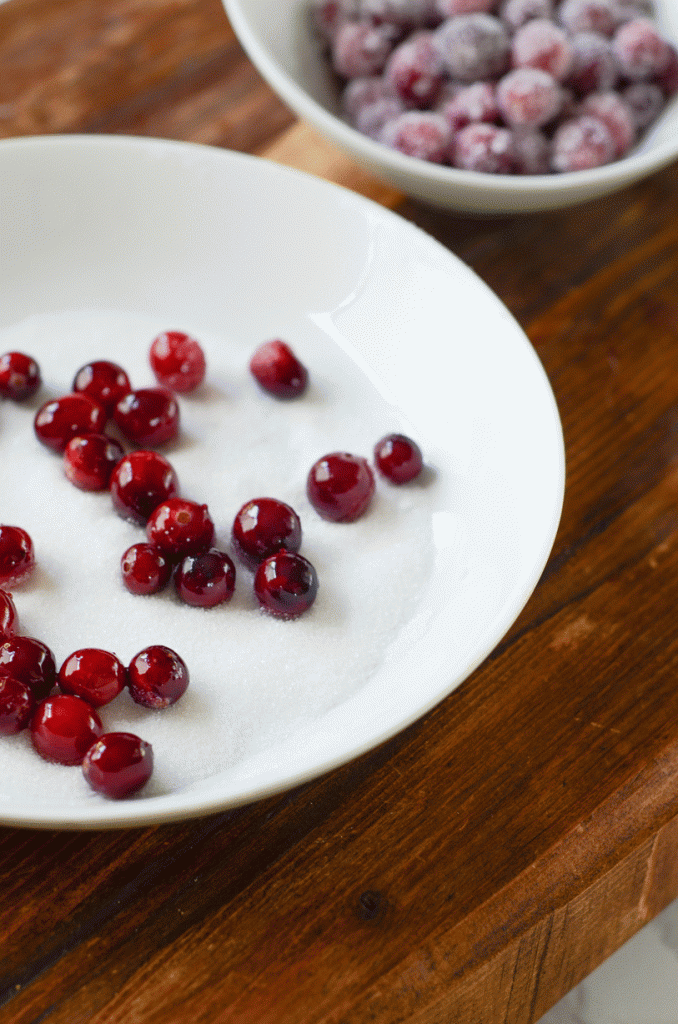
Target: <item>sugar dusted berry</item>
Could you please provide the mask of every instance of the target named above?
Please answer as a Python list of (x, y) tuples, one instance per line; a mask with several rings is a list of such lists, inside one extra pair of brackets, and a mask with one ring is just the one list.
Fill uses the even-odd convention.
[(411, 36), (395, 48), (389, 59), (384, 72), (384, 79), (388, 87), (407, 105), (419, 108), (429, 108), (435, 101), (443, 81), (443, 68), (441, 56), (434, 42), (432, 33), (421, 31)]
[(512, 132), (492, 124), (478, 123), (469, 125), (459, 131), (454, 140), (452, 159), (453, 165), (460, 169), (485, 173), (508, 174), (513, 173), (515, 166)]
[(602, 34), (593, 32), (581, 32), (571, 38), (573, 57), (571, 66), (565, 84), (581, 96), (592, 92), (607, 91), (615, 86), (619, 77), (619, 69), (611, 40)]
[(558, 12), (559, 19), (566, 29), (572, 34), (585, 31), (592, 31), (611, 36), (618, 24), (613, 0), (565, 0), (560, 6)]
[(370, 104), (365, 105), (359, 112), (355, 121), (355, 127), (363, 134), (378, 141), (386, 124), (399, 116), (405, 109), (403, 102), (395, 97), (385, 97)]
[(29, 687), (38, 701), (47, 697), (56, 683), (57, 674), (54, 656), (46, 643), (31, 637), (14, 635), (5, 638), (0, 645), (0, 676), (11, 676), (20, 680)]
[(396, 484), (402, 484), (412, 481), (422, 472), (423, 462), (421, 451), (416, 442), (402, 434), (390, 434), (381, 439), (376, 445), (374, 451), (375, 463), (378, 469), (387, 479)]
[(16, 401), (22, 401), (32, 396), (40, 388), (41, 380), (39, 367), (36, 361), (30, 356), (20, 352), (13, 351), (0, 355), (0, 396)]
[(309, 472), (307, 480), (307, 496), (316, 511), (324, 519), (336, 522), (353, 522), (363, 515), (372, 500), (375, 487), (374, 477), (368, 462), (363, 457), (343, 452), (335, 452), (324, 456), (316, 461)]
[(629, 107), (638, 131), (642, 131), (652, 124), (659, 116), (665, 105), (665, 98), (661, 88), (653, 83), (645, 82), (638, 82), (627, 86), (620, 95)]
[(155, 546), (149, 543), (137, 543), (126, 550), (121, 559), (121, 572), (124, 585), (132, 593), (138, 595), (146, 595), (156, 593), (165, 587), (171, 576), (173, 562)]
[(147, 534), (149, 542), (155, 546), (171, 561), (206, 550), (211, 546), (214, 536), (214, 525), (206, 505), (175, 496), (160, 504), (149, 517), (147, 525)]
[(629, 150), (636, 138), (636, 125), (633, 112), (624, 98), (613, 90), (603, 93), (590, 94), (582, 100), (579, 110), (580, 114), (597, 118), (605, 124), (612, 136), (615, 148), (615, 157), (619, 157)]
[(194, 338), (183, 332), (177, 331), (165, 331), (158, 335), (151, 344), (149, 355), (151, 367), (160, 385), (172, 391), (183, 393), (191, 392), (202, 383), (206, 370), (206, 362), (204, 352), (199, 342)]
[(14, 635), (18, 629), (19, 623), (17, 610), (11, 594), (0, 588), (0, 638), (4, 639)]
[(127, 671), (125, 667), (115, 655), (107, 651), (95, 648), (88, 648), (75, 651), (63, 662), (58, 675), (58, 685), (63, 692), (80, 697), (96, 709), (109, 703), (123, 690), (127, 681)]
[(547, 174), (550, 170), (550, 158), (551, 148), (550, 141), (544, 132), (537, 130), (513, 131), (512, 148), (515, 172), (519, 174)]
[(275, 397), (283, 399), (295, 398), (303, 393), (308, 384), (308, 372), (287, 343), (276, 338), (259, 346), (251, 357), (249, 365), (250, 370), (260, 386)]
[(573, 62), (573, 52), (571, 43), (566, 31), (548, 19), (532, 19), (519, 29), (513, 37), (511, 53), (513, 66), (517, 68), (522, 67), (538, 68), (550, 74), (555, 80), (562, 81), (567, 75)]
[(36, 701), (29, 687), (19, 680), (10, 676), (0, 677), (0, 736), (18, 733), (28, 726), (36, 705)]
[(589, 116), (574, 117), (562, 123), (555, 132), (552, 145), (552, 168), (559, 172), (565, 172), (588, 169), (606, 164), (614, 158), (615, 144), (610, 130), (600, 119)]
[(232, 531), (233, 544), (238, 557), (251, 569), (255, 569), (262, 560), (283, 549), (294, 552), (300, 549), (302, 534), (301, 525), (298, 515), (289, 505), (275, 498), (264, 497), (250, 500), (241, 507), (234, 520)]
[(0, 525), (0, 587), (7, 589), (22, 582), (33, 570), (35, 565), (35, 557), (33, 543), (29, 533), (20, 527), (5, 525)]
[(124, 454), (122, 447), (118, 442), (104, 434), (92, 434), (73, 438), (68, 442), (64, 454), (64, 472), (69, 481), (82, 490), (91, 491), (99, 491), (108, 489), (113, 471)]
[(58, 695), (44, 699), (38, 704), (30, 725), (31, 739), (36, 750), (44, 759), (66, 765), (80, 765), (87, 751), (103, 732), (103, 726), (97, 713), (87, 702), (74, 695)]
[(85, 365), (76, 373), (73, 383), (73, 391), (85, 394), (103, 406), (110, 417), (117, 402), (132, 389), (127, 374), (123, 368), (109, 360), (96, 360)]
[(179, 406), (173, 394), (163, 388), (142, 388), (128, 393), (116, 404), (113, 415), (116, 423), (123, 434), (129, 441), (144, 447), (162, 444), (176, 437), (179, 429)]
[(507, 124), (513, 128), (530, 129), (541, 127), (553, 119), (559, 111), (562, 103), (562, 94), (559, 85), (551, 75), (537, 68), (519, 68), (509, 73), (500, 80), (497, 87), (497, 101), (501, 112)]
[(234, 594), (236, 573), (233, 561), (226, 553), (214, 548), (203, 552), (185, 557), (178, 565), (174, 577), (174, 582), (177, 594), (186, 603), (195, 607), (210, 608), (229, 601)]
[(316, 572), (311, 563), (301, 555), (291, 552), (281, 551), (261, 563), (254, 577), (254, 592), (263, 610), (276, 617), (287, 619), (296, 618), (309, 609), (315, 600), (318, 589), (318, 580)]
[(135, 702), (147, 708), (156, 709), (165, 708), (177, 702), (184, 695), (189, 683), (189, 672), (182, 658), (173, 650), (163, 645), (153, 645), (139, 652), (132, 660), (128, 669), (128, 683), (130, 694)]
[(435, 31), (436, 42), (445, 66), (450, 77), (466, 83), (493, 78), (503, 73), (508, 68), (510, 48), (509, 36), (502, 22), (492, 15), (479, 13), (463, 15), (447, 19)]
[(179, 491), (179, 482), (175, 471), (166, 458), (154, 451), (140, 450), (125, 455), (116, 466), (110, 479), (110, 489), (113, 505), (120, 516), (140, 524), (145, 524), (155, 508), (163, 502), (177, 495)]
[(95, 433), (102, 433), (107, 419), (106, 411), (102, 405), (83, 393), (74, 393), (46, 402), (38, 411), (34, 420), (34, 430), (39, 441), (47, 447), (56, 452), (63, 453), (69, 441), (76, 436)]
[(505, 0), (500, 7), (499, 15), (502, 21), (506, 24), (510, 31), (514, 32), (530, 20), (536, 18), (553, 18), (553, 5), (552, 0)]
[(331, 43), (331, 53), (334, 70), (345, 79), (373, 75), (382, 71), (393, 48), (395, 34), (392, 27), (384, 24), (376, 25), (370, 21), (350, 21), (340, 25)]
[(491, 123), (497, 120), (499, 113), (496, 96), (496, 89), (494, 83), (488, 82), (478, 82), (460, 89), (455, 96), (443, 105), (439, 111), (449, 124), (453, 133), (472, 123), (484, 122)]
[(139, 791), (149, 780), (153, 771), (153, 753), (151, 744), (133, 734), (125, 732), (105, 733), (96, 740), (88, 750), (82, 762), (82, 770), (85, 778), (93, 790), (110, 799), (119, 799), (128, 797)]
[(379, 136), (379, 140), (389, 147), (405, 155), (441, 165), (448, 160), (451, 141), (451, 132), (448, 123), (441, 114), (413, 110), (404, 112), (394, 119), (386, 122)]

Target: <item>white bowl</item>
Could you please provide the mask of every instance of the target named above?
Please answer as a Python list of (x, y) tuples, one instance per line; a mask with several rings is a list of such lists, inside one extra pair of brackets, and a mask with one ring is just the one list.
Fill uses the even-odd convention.
[[(229, 19), (249, 57), (274, 90), (301, 117), (380, 178), (387, 180), (405, 193), (433, 205), (454, 210), (491, 214), (538, 211), (568, 206), (611, 193), (663, 167), (678, 157), (678, 101), (675, 97), (661, 118), (632, 153), (620, 160), (593, 170), (560, 174), (513, 177), (472, 172), (431, 164), (395, 152), (356, 131), (342, 119), (337, 88), (311, 23), (308, 0), (290, 0), (278, 4), (265, 0), (223, 0)], [(678, 3), (674, 0), (658, 0), (658, 23), (667, 38), (678, 41)]]

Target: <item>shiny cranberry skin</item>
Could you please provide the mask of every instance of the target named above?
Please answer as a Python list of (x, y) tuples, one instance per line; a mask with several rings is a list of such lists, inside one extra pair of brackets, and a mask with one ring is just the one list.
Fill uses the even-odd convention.
[(307, 481), (307, 495), (312, 505), (322, 518), (336, 522), (353, 522), (365, 512), (373, 496), (375, 485), (373, 473), (365, 458), (347, 453), (338, 452), (329, 454), (316, 461), (309, 473)]
[(176, 559), (208, 549), (212, 543), (214, 536), (214, 525), (206, 506), (190, 500), (177, 497), (169, 499), (158, 506), (150, 516), (147, 525), (147, 534), (149, 542), (157, 547), (170, 559)]
[(18, 628), (18, 614), (11, 594), (1, 589), (0, 590), (0, 637), (7, 638), (14, 635)]
[(113, 416), (120, 430), (127, 439), (141, 446), (156, 446), (177, 437), (179, 426), (179, 407), (173, 395), (164, 388), (143, 388), (128, 393), (116, 404)]
[(20, 527), (4, 525), (0, 525), (0, 587), (6, 588), (21, 582), (31, 573), (35, 565), (35, 558), (32, 540), (28, 533)]
[(104, 434), (91, 434), (72, 438), (68, 443), (64, 453), (64, 473), (71, 483), (83, 490), (90, 491), (100, 491), (108, 488), (113, 470), (125, 453), (118, 442)]
[(238, 512), (233, 523), (232, 534), (233, 543), (238, 556), (249, 568), (254, 569), (266, 558), (282, 549), (297, 552), (301, 545), (302, 532), (299, 517), (290, 506), (276, 499), (266, 497), (249, 500)]
[(102, 432), (108, 417), (102, 405), (84, 394), (70, 394), (60, 398), (48, 401), (37, 412), (34, 422), (35, 435), (42, 444), (56, 452), (63, 453), (69, 441), (76, 436)]
[(185, 557), (176, 569), (174, 579), (176, 591), (181, 600), (190, 605), (207, 608), (229, 601), (233, 595), (236, 575), (234, 563), (226, 553), (213, 549)]
[(34, 747), (44, 759), (66, 765), (80, 765), (90, 746), (101, 736), (104, 730), (100, 719), (96, 712), (87, 702), (76, 696), (68, 694), (49, 697), (38, 704), (30, 725), (31, 737)]
[(122, 458), (113, 471), (110, 483), (110, 490), (113, 504), (119, 515), (140, 524), (145, 524), (151, 514), (157, 506), (168, 499), (177, 496), (179, 489), (179, 481), (171, 464), (161, 455), (153, 451), (142, 450), (133, 452)]
[(185, 333), (177, 331), (167, 331), (158, 335), (151, 344), (149, 355), (151, 367), (160, 385), (173, 391), (183, 393), (191, 392), (203, 381), (206, 370), (206, 362), (203, 350), (198, 341)]
[(88, 783), (95, 791), (108, 798), (117, 799), (128, 797), (139, 791), (151, 777), (153, 769), (153, 756), (151, 744), (130, 733), (122, 732), (104, 733), (88, 750), (82, 763), (83, 773)]
[(163, 709), (177, 702), (186, 691), (189, 681), (189, 674), (186, 665), (179, 655), (171, 649), (162, 645), (153, 645), (141, 651), (133, 659), (128, 668), (129, 690), (133, 700), (142, 706), (153, 709)]
[(109, 703), (122, 691), (127, 682), (127, 669), (114, 654), (100, 649), (90, 648), (77, 650), (66, 659), (59, 670), (58, 683), (61, 690), (65, 693), (80, 697), (96, 709)]
[(262, 562), (257, 569), (254, 579), (254, 592), (262, 608), (269, 613), (277, 617), (287, 619), (296, 618), (310, 608), (316, 597), (318, 589), (318, 579), (315, 569), (307, 559), (296, 553), (281, 551)]
[(72, 387), (73, 392), (84, 393), (101, 404), (106, 411), (107, 415), (111, 416), (118, 401), (131, 391), (130, 381), (125, 370), (115, 363), (105, 360), (96, 360), (80, 368), (74, 379)]
[(37, 700), (47, 697), (55, 684), (57, 674), (54, 656), (48, 646), (35, 638), (17, 635), (5, 638), (0, 645), (0, 677), (11, 676), (20, 680), (30, 688)]
[(33, 358), (23, 353), (17, 352), (9, 352), (0, 356), (0, 396), (17, 401), (22, 401), (32, 396), (39, 388), (41, 381), (39, 366)]
[(28, 726), (36, 705), (35, 699), (29, 687), (15, 678), (9, 676), (0, 678), (0, 736), (18, 733)]
[(138, 595), (144, 595), (156, 593), (165, 587), (171, 577), (172, 563), (157, 547), (148, 543), (138, 543), (127, 549), (121, 560), (121, 571), (124, 584), (131, 593)]
[(280, 340), (273, 340), (262, 345), (255, 351), (250, 361), (250, 370), (262, 388), (276, 397), (286, 399), (297, 397), (302, 394), (308, 384), (308, 372), (287, 344)]
[(405, 435), (397, 434), (390, 434), (380, 440), (375, 447), (374, 452), (375, 463), (380, 472), (394, 484), (403, 484), (409, 482), (419, 475), (423, 467), (423, 461), (421, 452), (417, 444)]

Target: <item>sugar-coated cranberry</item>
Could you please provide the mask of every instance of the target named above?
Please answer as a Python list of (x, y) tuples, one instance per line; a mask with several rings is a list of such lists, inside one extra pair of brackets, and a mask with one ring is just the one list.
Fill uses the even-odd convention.
[(604, 123), (611, 133), (615, 147), (615, 156), (620, 156), (627, 152), (635, 140), (636, 136), (636, 125), (633, 112), (623, 97), (613, 90), (608, 92), (591, 94), (584, 98), (579, 109), (580, 114), (597, 118)]
[(30, 726), (31, 739), (36, 750), (44, 759), (66, 765), (80, 765), (90, 746), (101, 736), (104, 730), (99, 716), (89, 703), (76, 696), (67, 694), (47, 698), (39, 703), (33, 716)]
[(96, 708), (109, 703), (122, 691), (127, 682), (127, 669), (113, 653), (96, 648), (88, 648), (75, 651), (63, 662), (58, 675), (58, 683), (61, 690), (65, 693), (80, 697)]
[(461, 88), (454, 97), (440, 107), (440, 113), (447, 121), (452, 131), (456, 132), (472, 123), (485, 122), (492, 123), (500, 116), (496, 98), (496, 89), (494, 83), (486, 82), (479, 82)]
[(36, 705), (36, 701), (29, 687), (19, 680), (10, 676), (0, 677), (0, 735), (10, 735), (20, 732), (28, 726)]
[(177, 594), (187, 604), (198, 607), (209, 608), (229, 601), (234, 594), (236, 573), (233, 560), (225, 553), (214, 548), (203, 552), (185, 557), (178, 565), (173, 578)]
[(189, 672), (183, 659), (173, 650), (163, 645), (153, 645), (139, 652), (130, 663), (128, 671), (128, 683), (130, 694), (135, 702), (147, 708), (160, 709), (168, 707), (180, 699), (187, 689), (189, 682)]
[(420, 448), (413, 440), (402, 434), (390, 434), (381, 439), (376, 445), (374, 451), (375, 463), (380, 472), (392, 482), (398, 484), (406, 483), (418, 476), (424, 466)]
[(315, 600), (318, 589), (318, 578), (313, 565), (306, 559), (297, 553), (282, 551), (269, 557), (259, 565), (254, 577), (254, 592), (261, 606), (264, 610), (278, 618), (291, 619), (299, 616), (309, 609)]
[(554, 118), (559, 111), (562, 103), (562, 95), (560, 87), (552, 75), (537, 68), (517, 68), (509, 73), (500, 80), (497, 87), (497, 99), (500, 110), (507, 124), (513, 128), (529, 129), (541, 127)]
[(275, 498), (264, 497), (250, 500), (241, 507), (234, 520), (232, 531), (233, 544), (239, 558), (251, 569), (255, 569), (262, 560), (282, 549), (297, 552), (301, 544), (301, 525), (298, 515), (289, 505)]
[(127, 549), (121, 558), (121, 570), (123, 582), (127, 589), (132, 593), (138, 595), (154, 594), (164, 588), (169, 581), (172, 570), (172, 562), (154, 545), (147, 543), (138, 543)]
[(32, 637), (13, 635), (5, 638), (0, 645), (0, 676), (11, 676), (20, 680), (29, 687), (38, 701), (47, 697), (56, 683), (57, 674), (54, 656), (46, 644)]
[(591, 32), (581, 32), (571, 38), (573, 59), (566, 81), (567, 86), (573, 89), (578, 95), (585, 95), (592, 92), (607, 91), (615, 86), (619, 77), (619, 68), (613, 49), (611, 40), (599, 33)]
[(120, 430), (128, 440), (142, 446), (154, 446), (167, 442), (178, 435), (180, 417), (178, 404), (172, 393), (163, 388), (143, 388), (130, 392), (117, 402), (113, 416)]
[(11, 594), (0, 588), (0, 637), (4, 639), (14, 635), (18, 629), (19, 623), (17, 610)]
[(260, 345), (251, 358), (249, 365), (251, 372), (261, 387), (278, 398), (293, 398), (303, 394), (308, 382), (308, 372), (288, 344), (277, 339)]
[(503, 73), (508, 68), (510, 47), (509, 35), (501, 21), (492, 15), (480, 13), (461, 15), (445, 20), (435, 31), (436, 43), (450, 78), (469, 83), (493, 78)]
[(113, 470), (125, 453), (117, 441), (104, 434), (90, 434), (72, 438), (67, 444), (64, 454), (64, 472), (69, 481), (82, 490), (97, 491), (108, 489)]
[(392, 90), (387, 87), (382, 74), (372, 76), (365, 76), (353, 79), (347, 82), (342, 91), (341, 98), (343, 111), (349, 121), (355, 123), (359, 113), (363, 108), (388, 97), (392, 98)]
[(653, 22), (647, 18), (635, 18), (622, 25), (614, 35), (613, 46), (623, 76), (633, 81), (653, 79), (662, 73), (670, 62), (671, 50), (670, 44), (661, 36)]
[(379, 140), (390, 148), (409, 156), (439, 164), (444, 163), (448, 159), (451, 140), (451, 132), (448, 123), (441, 114), (424, 111), (408, 110), (392, 120), (386, 122), (379, 136)]
[(630, 109), (637, 129), (641, 131), (650, 126), (659, 116), (665, 105), (665, 97), (660, 87), (654, 83), (644, 82), (637, 82), (626, 87), (621, 94)]
[(0, 587), (7, 589), (23, 581), (33, 571), (35, 564), (35, 557), (33, 543), (29, 534), (23, 528), (7, 525), (0, 525)]
[(87, 752), (82, 763), (82, 768), (85, 779), (94, 790), (107, 798), (118, 799), (128, 797), (139, 791), (149, 780), (153, 771), (153, 754), (151, 744), (133, 734), (125, 732), (105, 733), (94, 742)]
[(147, 534), (149, 542), (157, 547), (170, 559), (175, 559), (206, 550), (211, 546), (214, 536), (214, 525), (206, 505), (191, 500), (174, 497), (160, 504), (149, 517), (147, 525)]
[(307, 495), (314, 508), (322, 518), (336, 522), (352, 522), (359, 518), (366, 510), (373, 496), (375, 485), (373, 473), (366, 459), (360, 456), (342, 452), (336, 452), (324, 456), (315, 462), (308, 474), (307, 483)]
[(552, 0), (504, 0), (499, 12), (501, 20), (506, 24), (510, 31), (514, 32), (530, 20), (534, 18), (552, 18), (553, 12)]
[(140, 524), (145, 524), (156, 507), (163, 502), (177, 495), (179, 491), (179, 483), (176, 473), (168, 460), (158, 453), (146, 450), (139, 450), (124, 456), (116, 466), (111, 476), (110, 489), (113, 504), (119, 515)]
[(41, 383), (40, 371), (37, 362), (30, 356), (20, 352), (13, 351), (0, 355), (0, 396), (17, 401), (22, 401), (32, 396), (38, 389)]
[(512, 134), (508, 129), (485, 123), (468, 124), (455, 135), (452, 157), (453, 165), (460, 169), (485, 173), (506, 174), (514, 173), (515, 165)]
[(617, 22), (613, 0), (564, 0), (558, 11), (558, 15), (561, 22), (570, 33), (593, 31), (606, 35), (610, 35), (614, 32)]
[(393, 48), (395, 34), (392, 27), (384, 24), (376, 25), (370, 21), (348, 21), (339, 27), (331, 43), (331, 56), (334, 69), (341, 77), (348, 79), (376, 74), (382, 71)]
[(101, 404), (83, 393), (74, 393), (46, 402), (38, 411), (34, 420), (34, 430), (39, 441), (47, 447), (62, 454), (69, 442), (74, 436), (96, 433), (102, 433), (107, 419), (106, 411)]
[(656, 81), (667, 98), (675, 95), (678, 91), (678, 49), (674, 46), (670, 44), (668, 61), (662, 72), (657, 76)]
[(204, 380), (206, 369), (206, 362), (203, 350), (199, 342), (188, 334), (178, 331), (165, 331), (158, 335), (151, 344), (149, 353), (150, 365), (160, 385), (173, 391), (184, 393), (194, 390)]
[(405, 107), (402, 101), (395, 96), (383, 98), (365, 106), (359, 112), (355, 121), (355, 126), (361, 133), (379, 141), (386, 124), (396, 118), (405, 111)]
[(130, 380), (124, 369), (115, 363), (105, 360), (96, 360), (85, 365), (76, 373), (73, 383), (73, 391), (86, 394), (101, 404), (106, 411), (107, 415), (111, 415), (118, 401), (131, 390)]
[(549, 73), (555, 80), (562, 81), (567, 75), (573, 62), (573, 52), (571, 43), (566, 31), (547, 19), (532, 19), (516, 32), (512, 41), (512, 61), (514, 67), (529, 67), (538, 68)]
[(384, 22), (407, 30), (424, 27), (436, 23), (439, 19), (436, 10), (435, 0), (361, 0), (359, 7), (361, 17), (371, 18), (377, 25)]
[(443, 78), (443, 70), (442, 61), (431, 32), (420, 31), (396, 47), (390, 56), (384, 71), (384, 78), (387, 85), (403, 101), (410, 106), (427, 109), (436, 100)]
[(315, 28), (326, 43), (330, 43), (341, 25), (348, 20), (357, 17), (359, 8), (359, 0), (311, 0), (311, 14)]
[(552, 168), (559, 172), (565, 172), (588, 169), (606, 164), (614, 158), (615, 144), (610, 130), (600, 119), (588, 116), (581, 116), (564, 121), (556, 130), (552, 145)]

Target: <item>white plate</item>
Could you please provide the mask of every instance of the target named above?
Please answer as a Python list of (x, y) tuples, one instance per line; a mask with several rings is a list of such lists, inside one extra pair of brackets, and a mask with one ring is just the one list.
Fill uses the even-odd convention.
[[(134, 387), (153, 383), (147, 359), (149, 341), (159, 329), (187, 329), (202, 339), (208, 358), (208, 382), (197, 395), (182, 400), (182, 440), (166, 449), (187, 495), (207, 501), (217, 525), (219, 544), (228, 545), (233, 515), (246, 499), (269, 493), (289, 501), (300, 514), (304, 530), (302, 550), (317, 567), (322, 587), (312, 611), (295, 622), (279, 622), (256, 611), (249, 573), (240, 570), (233, 604), (204, 612), (181, 605), (173, 594), (133, 598), (118, 580), (120, 554), (144, 534), (114, 514), (107, 494), (85, 494), (65, 481), (60, 460), (38, 444), (31, 429), (34, 409), (3, 403), (0, 439), (0, 521), (22, 524), (34, 537), (40, 569), (15, 596), (24, 632), (39, 636), (54, 650), (58, 663), (77, 647), (96, 646), (113, 650), (126, 662), (148, 643), (168, 643), (187, 660), (193, 681), (183, 701), (164, 713), (142, 711), (124, 694), (101, 712), (107, 729), (131, 728), (153, 743), (157, 770), (147, 789), (130, 801), (110, 802), (90, 792), (79, 770), (40, 762), (25, 732), (0, 742), (0, 822), (55, 827), (129, 826), (186, 818), (241, 804), (312, 778), (391, 737), (445, 697), (488, 655), (521, 611), (544, 567), (559, 522), (564, 484), (563, 436), (553, 395), (538, 359), (519, 326), (486, 286), (443, 247), (401, 218), (350, 192), (256, 158), (194, 145), (117, 137), (53, 137), (3, 141), (0, 148), (0, 351), (22, 347), (39, 359), (45, 384), (39, 400), (67, 390), (78, 367), (92, 358), (113, 358), (128, 368)], [(370, 456), (377, 438), (396, 429), (413, 435), (425, 450), (425, 481), (398, 489), (380, 481), (373, 509), (354, 525), (327, 524), (312, 511), (305, 497), (305, 474), (315, 458), (338, 448)], [(282, 403), (260, 392), (247, 371), (248, 356), (261, 340), (286, 337), (309, 368), (312, 384), (304, 399)]]

